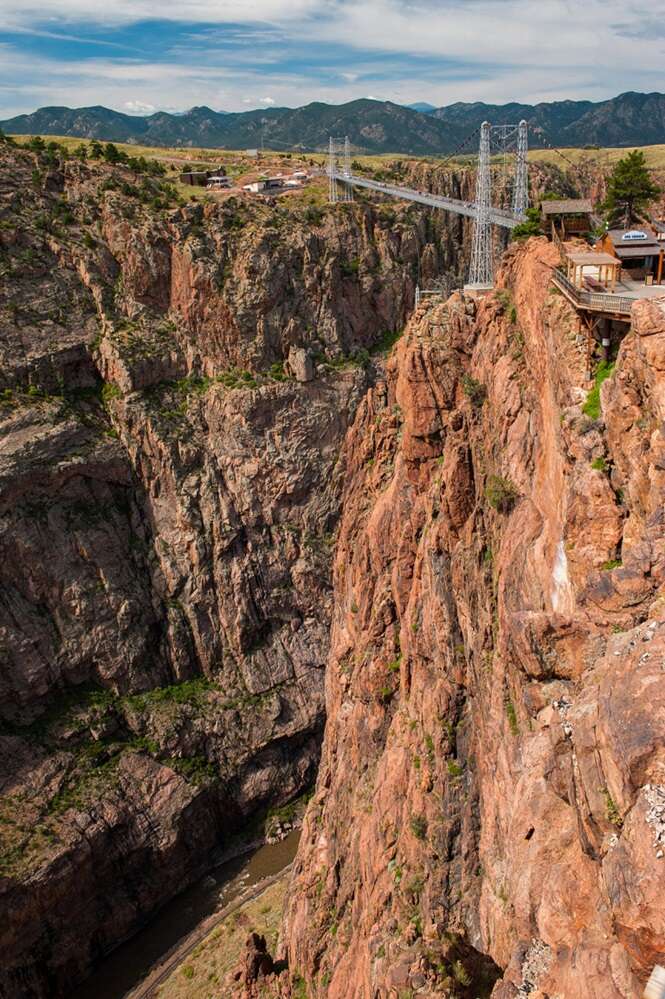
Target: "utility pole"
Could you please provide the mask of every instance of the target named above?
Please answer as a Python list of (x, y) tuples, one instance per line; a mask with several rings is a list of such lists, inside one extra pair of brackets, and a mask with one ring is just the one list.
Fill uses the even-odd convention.
[(529, 204), (528, 195), (528, 164), (527, 160), (528, 146), (528, 123), (524, 120), (520, 120), (518, 127), (518, 133), (516, 153), (515, 176), (515, 184), (513, 194), (513, 202), (512, 209), (514, 213), (522, 218), (524, 217)]
[(490, 219), (491, 197), (490, 145), (491, 125), (486, 120), (481, 127), (478, 168), (476, 188), (476, 206), (469, 280), (469, 285), (476, 288), (490, 288), (493, 284), (493, 269), (491, 223)]

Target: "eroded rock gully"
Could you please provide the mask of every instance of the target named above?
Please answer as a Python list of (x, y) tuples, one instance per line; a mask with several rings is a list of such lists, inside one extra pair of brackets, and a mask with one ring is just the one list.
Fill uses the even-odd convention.
[(32, 153), (0, 145), (0, 711), (4, 720), (0, 740), (0, 995), (5, 999), (65, 996), (98, 958), (208, 865), (211, 852), (263, 810), (287, 801), (312, 784), (318, 760), (324, 712), (323, 679), (329, 644), (332, 551), (344, 479), (341, 449), (347, 429), (372, 379), (367, 353), (403, 320), (412, 297), (418, 255), (428, 244), (427, 227), (418, 214), (355, 206), (340, 211), (237, 200), (177, 207), (168, 188), (118, 168), (70, 161), (48, 165)]
[(665, 959), (665, 673), (663, 467), (665, 301), (635, 305), (632, 328), (621, 343), (613, 376), (602, 386), (600, 419), (586, 417), (585, 347), (573, 314), (548, 281), (557, 253), (542, 239), (508, 252), (497, 292), (474, 305), (456, 294), (446, 303), (414, 315), (387, 364), (385, 380), (369, 388), (346, 439), (343, 509), (336, 551), (330, 661), (326, 681), (327, 722), (316, 792), (310, 803), (285, 914), (280, 955), (288, 957), (290, 972), (248, 988), (248, 993), (362, 999), (429, 996), (547, 997), (551, 999), (637, 999), (652, 965)]

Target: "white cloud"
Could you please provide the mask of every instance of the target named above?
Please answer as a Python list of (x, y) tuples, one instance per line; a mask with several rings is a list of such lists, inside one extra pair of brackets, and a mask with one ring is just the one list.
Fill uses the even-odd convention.
[[(75, 36), (80, 25), (116, 26), (148, 18), (170, 19), (187, 26), (177, 45), (160, 63), (111, 57), (65, 61), (23, 54), (14, 48), (0, 46), (0, 118), (48, 104), (103, 104), (135, 110), (208, 104), (230, 110), (253, 106), (297, 106), (315, 99), (335, 104), (356, 98), (369, 89), (400, 104), (424, 99), (438, 105), (459, 101), (532, 101), (571, 98), (602, 99), (628, 89), (663, 90), (664, 33), (631, 6), (632, 0), (465, 0), (211, 0), (183, 0), (166, 8), (162, 0), (113, 0), (90, 11), (89, 0), (0, 0), (0, 21), (5, 29)], [(326, 66), (315, 61), (319, 45), (336, 46), (349, 57)], [(287, 69), (291, 52), (294, 66), (309, 68)]]
[(0, 20), (5, 30), (14, 26), (48, 22), (83, 23), (94, 22), (98, 24), (115, 25), (131, 24), (143, 20), (168, 20), (183, 23), (208, 24), (250, 24), (296, 22), (302, 18), (335, 5), (335, 0), (245, 0), (182, 0), (165, 6), (162, 0), (113, 0), (109, 3), (96, 5), (92, 14), (89, 0), (22, 0), (19, 7), (15, 0), (0, 0)]
[(131, 100), (124, 102), (123, 107), (129, 114), (144, 115), (150, 114), (156, 111), (156, 107), (152, 104), (141, 101)]

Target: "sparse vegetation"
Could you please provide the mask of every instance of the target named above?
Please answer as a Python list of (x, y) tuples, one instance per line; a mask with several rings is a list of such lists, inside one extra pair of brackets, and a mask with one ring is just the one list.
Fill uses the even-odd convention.
[(506, 714), (511, 732), (515, 736), (519, 734), (519, 725), (515, 708), (511, 699), (507, 697), (505, 704)]
[[(177, 772), (188, 782), (198, 786), (215, 778), (216, 770), (201, 753), (172, 757), (163, 751), (154, 730), (160, 729), (167, 734), (182, 707), (200, 713), (207, 711), (208, 697), (219, 689), (204, 677), (197, 678), (135, 695), (120, 696), (107, 689), (89, 686), (70, 690), (53, 703), (48, 711), (29, 725), (3, 723), (3, 732), (17, 735), (53, 754), (61, 754), (62, 774), (56, 790), (39, 805), (41, 819), (37, 823), (30, 807), (26, 813), (20, 800), (11, 794), (0, 797), (0, 824), (3, 834), (3, 846), (0, 852), (0, 870), (7, 876), (29, 868), (58, 837), (61, 817), (70, 809), (86, 810), (117, 786), (121, 758), (128, 753), (146, 753)], [(153, 726), (150, 721), (151, 714), (157, 715), (158, 724)]]
[(459, 984), (465, 987), (471, 986), (472, 978), (468, 971), (460, 960), (455, 960), (452, 965), (453, 973), (455, 978)]
[(533, 236), (542, 235), (542, 231), (540, 210), (536, 208), (529, 208), (526, 212), (526, 216), (525, 220), (513, 228), (510, 233), (510, 237), (512, 241), (524, 240)]
[(487, 393), (484, 385), (469, 375), (465, 373), (462, 378), (462, 385), (464, 393), (469, 399), (473, 407), (477, 409), (481, 408), (486, 398)]
[(491, 475), (488, 480), (485, 490), (485, 495), (488, 502), (491, 507), (499, 512), (506, 513), (510, 512), (516, 501), (519, 495), (518, 490), (508, 478), (496, 475)]
[(603, 382), (611, 376), (614, 370), (615, 364), (612, 362), (601, 361), (596, 370), (594, 383), (593, 387), (588, 394), (585, 402), (582, 407), (582, 412), (592, 420), (598, 420), (601, 414), (600, 391)]
[(101, 394), (102, 402), (106, 405), (113, 400), (119, 399), (122, 395), (120, 387), (113, 383), (104, 383), (101, 390)]
[(403, 332), (402, 330), (396, 330), (392, 331), (386, 331), (372, 346), (370, 352), (372, 356), (380, 355), (386, 357), (390, 355), (392, 348), (401, 336)]
[(292, 999), (308, 999), (308, 993), (306, 983), (303, 977), (299, 974), (295, 973), (292, 978), (291, 987)]
[(358, 274), (360, 267), (360, 261), (358, 257), (350, 260), (342, 260), (340, 263), (340, 270), (342, 275), (346, 277), (354, 276)]
[(602, 793), (605, 803), (607, 820), (615, 827), (620, 828), (623, 826), (623, 820), (617, 807), (607, 787), (602, 789)]
[(410, 825), (411, 831), (416, 838), (420, 840), (424, 840), (427, 834), (428, 824), (425, 816), (418, 814), (411, 816)]
[[(160, 999), (209, 999), (227, 994), (222, 987), (226, 977), (241, 957), (249, 931), (265, 935), (269, 952), (274, 953), (276, 945), (281, 914), (288, 887), (289, 880), (287, 875), (270, 886), (255, 899), (246, 903), (219, 923), (194, 949), (185, 960), (159, 988)], [(185, 972), (184, 968), (191, 968), (191, 972)]]

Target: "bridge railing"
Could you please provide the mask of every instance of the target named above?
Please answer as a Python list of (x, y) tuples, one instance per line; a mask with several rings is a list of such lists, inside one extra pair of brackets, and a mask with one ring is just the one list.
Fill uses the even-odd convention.
[(573, 284), (561, 270), (555, 269), (552, 273), (553, 282), (564, 294), (582, 308), (590, 310), (617, 313), (630, 315), (634, 303), (634, 299), (607, 293), (600, 293), (583, 291)]

